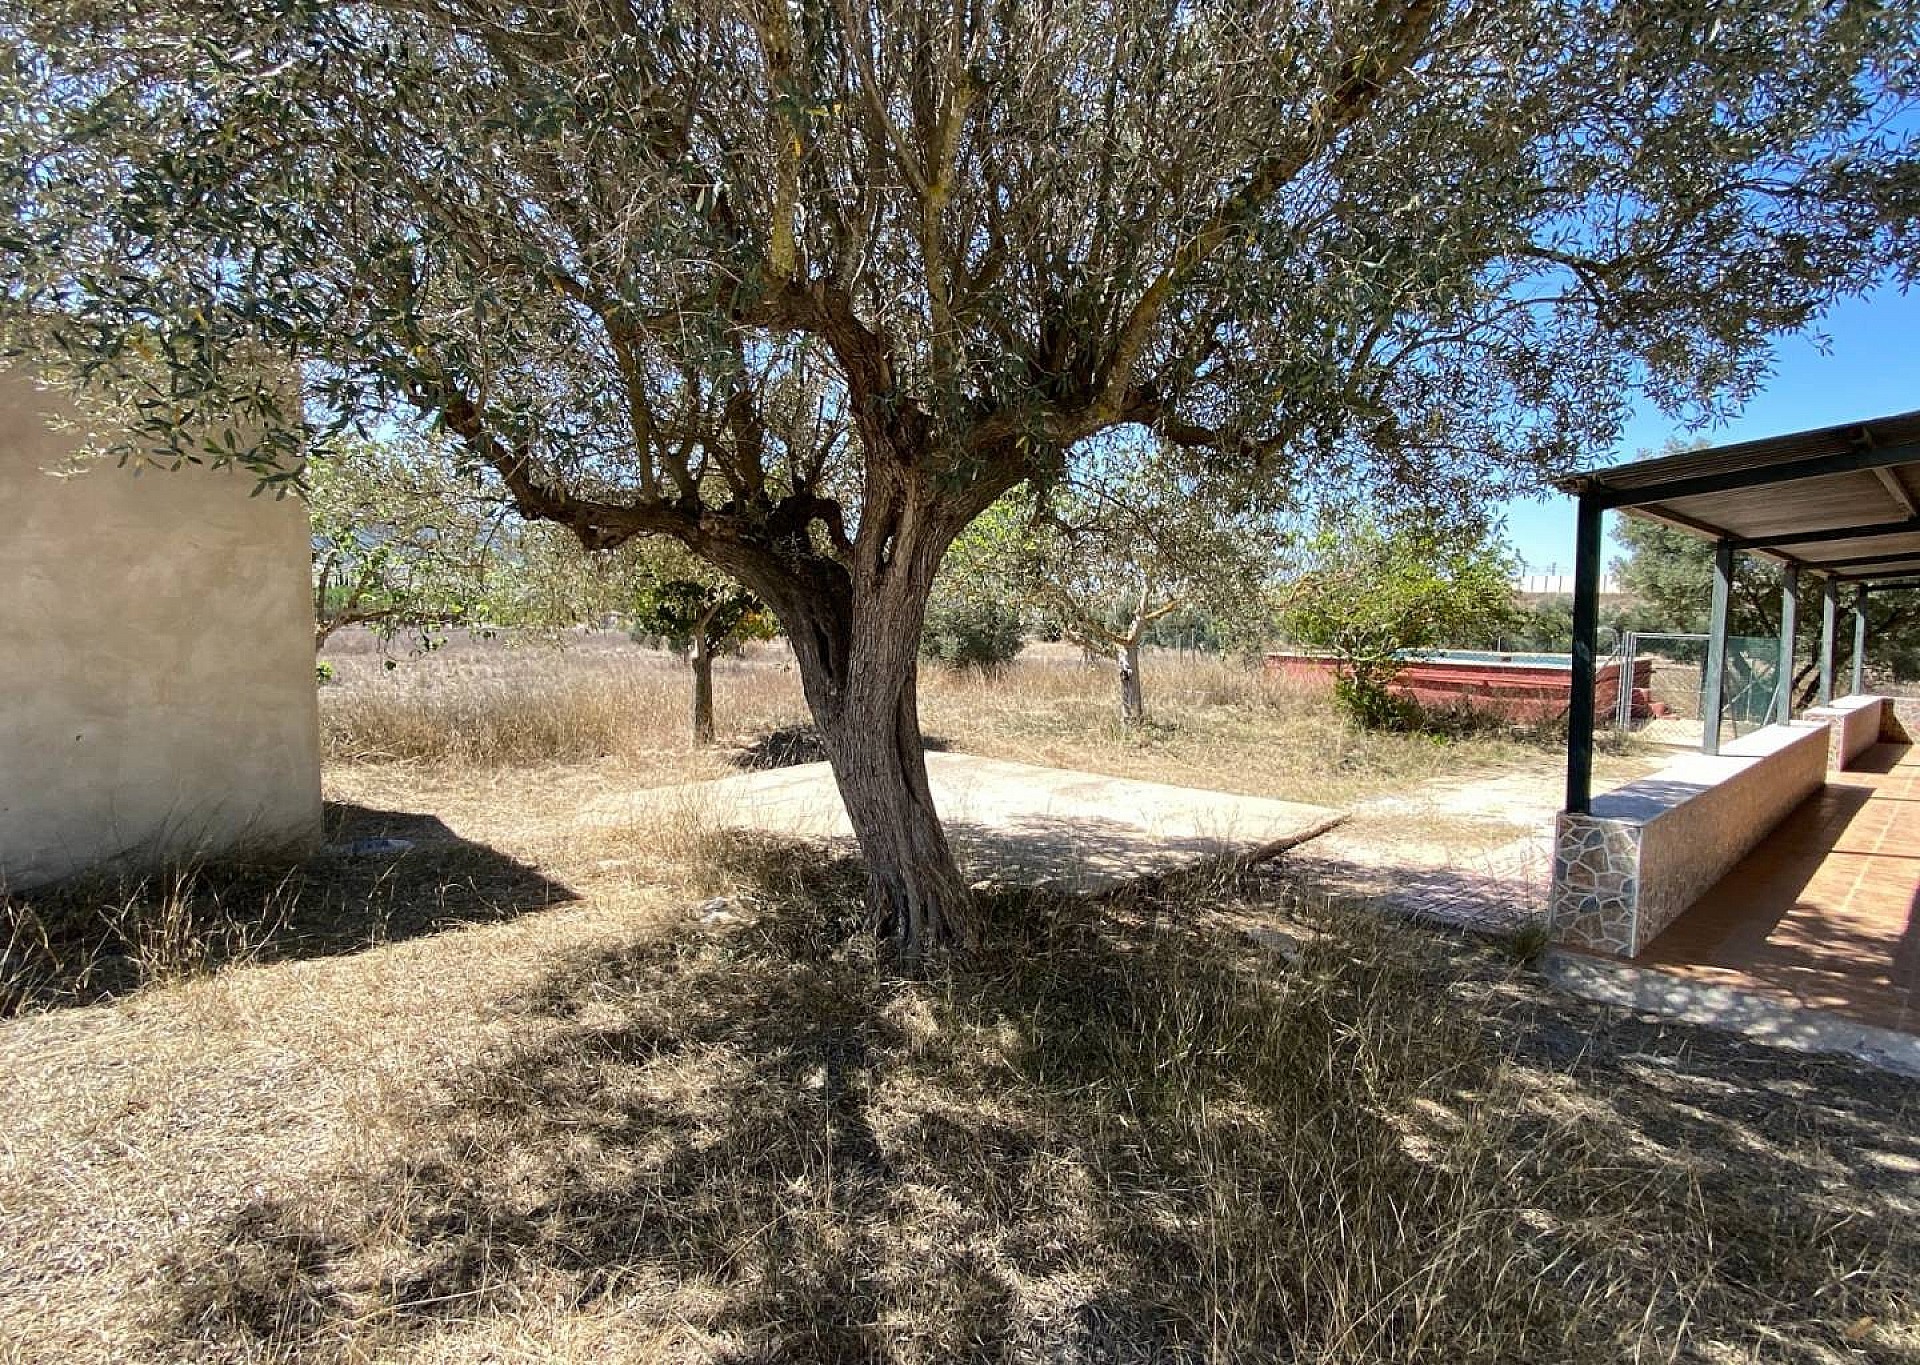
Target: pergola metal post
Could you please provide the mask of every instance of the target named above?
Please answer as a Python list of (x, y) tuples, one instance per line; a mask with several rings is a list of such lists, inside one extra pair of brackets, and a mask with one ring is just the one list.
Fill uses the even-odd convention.
[(1598, 599), (1602, 551), (1602, 504), (1593, 497), (1582, 495), (1577, 503), (1572, 633), (1572, 649), (1568, 725), (1566, 811), (1584, 814), (1589, 810), (1594, 737), (1597, 666)]
[(1783, 580), (1777, 685), (1773, 719), (1778, 723), (1786, 723), (1791, 719), (1792, 699), (1796, 648), (1799, 566), (1790, 562), (1784, 569)]
[(1721, 719), (1731, 583), (1735, 551), (1733, 543), (1724, 538), (1716, 542), (1708, 644), (1702, 703), (1703, 723), (1702, 753), (1719, 754), (1721, 738)]
[(1850, 694), (1856, 696), (1864, 694), (1865, 676), (1864, 670), (1867, 629), (1867, 589), (1862, 585), (1856, 587), (1854, 605), (1854, 637)]
[(1837, 580), (1829, 576), (1823, 581), (1822, 602), (1822, 626), (1818, 702), (1824, 706), (1832, 701), (1837, 637), (1837, 626), (1839, 587)]

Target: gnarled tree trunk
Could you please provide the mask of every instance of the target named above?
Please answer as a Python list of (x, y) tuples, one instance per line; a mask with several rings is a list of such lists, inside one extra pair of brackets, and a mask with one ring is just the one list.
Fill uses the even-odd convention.
[(834, 725), (823, 728), (835, 778), (868, 867), (870, 904), (875, 930), (893, 935), (905, 960), (911, 964), (946, 947), (973, 947), (975, 938), (968, 893), (935, 810), (928, 781), (918, 717), (916, 680), (910, 671), (904, 685), (848, 709)]
[(883, 559), (857, 566), (845, 579), (813, 582), (804, 594), (771, 590), (765, 596), (788, 630), (811, 714), (821, 733), (834, 776), (869, 873), (870, 909), (875, 930), (892, 937), (904, 962), (911, 967), (947, 948), (970, 948), (978, 941), (967, 890), (931, 798), (917, 708), (917, 653), (933, 576), (948, 537), (932, 532), (907, 515)]
[(1140, 725), (1145, 719), (1143, 689), (1140, 673), (1140, 639), (1137, 631), (1121, 641), (1114, 652), (1119, 671), (1120, 717), (1123, 726), (1130, 728)]

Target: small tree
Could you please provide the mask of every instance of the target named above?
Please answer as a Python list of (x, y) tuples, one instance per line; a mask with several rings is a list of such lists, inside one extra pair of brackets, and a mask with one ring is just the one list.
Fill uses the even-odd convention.
[(315, 646), (317, 652), (336, 631), (360, 624), (388, 636), (407, 628), (466, 619), (485, 596), (507, 537), (505, 504), (474, 480), (462, 478), (423, 441), (395, 439), (347, 441), (305, 463), (304, 482), (312, 525)]
[(1292, 583), (1282, 621), (1298, 641), (1337, 655), (1336, 695), (1352, 721), (1366, 728), (1395, 728), (1414, 720), (1410, 706), (1391, 691), (1410, 656), (1483, 632), (1512, 613), (1512, 560), (1506, 549), (1482, 528), (1433, 526), (1390, 528), (1368, 521), (1340, 527), (1322, 527), (1308, 547), (1313, 567)]
[(1284, 543), (1275, 520), (1178, 474), (1176, 464), (1144, 442), (1107, 450), (1096, 478), (1068, 477), (1038, 493), (1025, 489), (1000, 502), (974, 523), (949, 555), (949, 572), (974, 586), (974, 595), (1025, 606), (1090, 653), (1113, 659), (1117, 669), (1120, 722), (1131, 728), (1146, 720), (1140, 650), (1152, 626), (1177, 612), (1199, 608), (1221, 615), (1248, 614), (1250, 605), (1264, 600)]
[(1026, 624), (1019, 607), (999, 598), (949, 589), (938, 583), (930, 600), (921, 645), (922, 655), (948, 667), (996, 675), (1019, 656), (1026, 640)]
[(773, 620), (755, 596), (731, 580), (708, 569), (689, 556), (670, 552), (653, 554), (634, 576), (631, 603), (635, 630), (665, 638), (671, 648), (686, 655), (692, 668), (691, 729), (696, 744), (712, 743), (715, 735), (712, 665), (716, 655), (749, 640), (771, 638), (775, 632)]
[(669, 542), (642, 539), (604, 550), (589, 550), (552, 523), (522, 523), (514, 520), (509, 550), (497, 556), (485, 599), (490, 618), (502, 624), (543, 629), (621, 620), (639, 635), (657, 637), (688, 660), (692, 670), (691, 733), (696, 743), (710, 743), (715, 735), (712, 668), (714, 658), (750, 640), (771, 638), (776, 632), (772, 617), (750, 592)]

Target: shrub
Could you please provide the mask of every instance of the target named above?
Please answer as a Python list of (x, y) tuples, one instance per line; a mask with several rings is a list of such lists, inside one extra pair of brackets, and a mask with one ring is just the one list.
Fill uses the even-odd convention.
[(1349, 721), (1363, 730), (1389, 732), (1408, 732), (1421, 728), (1424, 717), (1421, 708), (1410, 699), (1393, 691), (1392, 684), (1396, 670), (1386, 671), (1361, 667), (1343, 668), (1336, 675), (1333, 687), (1335, 701)]
[(929, 607), (921, 642), (922, 656), (954, 668), (991, 673), (999, 671), (1019, 655), (1025, 641), (1025, 624), (1019, 611), (1006, 603), (983, 597), (936, 599)]

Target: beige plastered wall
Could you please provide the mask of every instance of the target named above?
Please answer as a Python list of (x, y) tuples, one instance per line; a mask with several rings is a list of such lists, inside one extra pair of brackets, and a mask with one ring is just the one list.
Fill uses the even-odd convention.
[(0, 373), (0, 884), (16, 890), (104, 864), (150, 864), (185, 855), (302, 850), (318, 842), (321, 829), (318, 728), (312, 635), (309, 523), (303, 502), (253, 493), (257, 479), (242, 469), (129, 470), (104, 461), (63, 477), (80, 437), (47, 423), (66, 406), (18, 367)]

